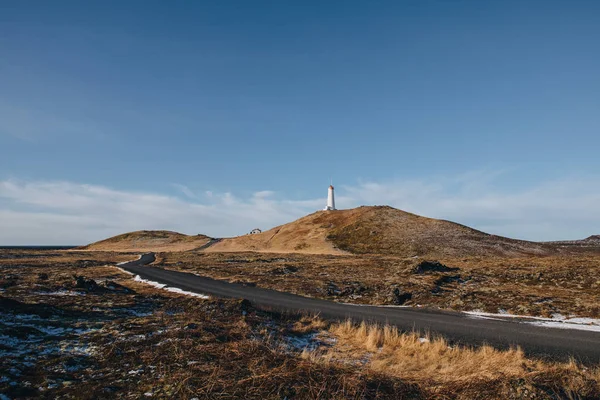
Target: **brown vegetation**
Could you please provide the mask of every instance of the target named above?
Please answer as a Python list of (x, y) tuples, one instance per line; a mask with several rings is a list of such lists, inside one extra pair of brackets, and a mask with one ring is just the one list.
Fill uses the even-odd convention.
[(210, 241), (209, 237), (202, 235), (198, 235), (192, 236), (170, 231), (137, 231), (119, 235), (78, 248), (75, 250), (102, 251), (137, 252), (145, 252), (154, 251), (158, 252), (179, 251), (186, 251), (196, 249), (206, 244)]
[(234, 282), (245, 282), (272, 289), (331, 300), (363, 304), (406, 305), (449, 309), (465, 311), (478, 310), (496, 313), (502, 310), (515, 314), (550, 317), (554, 313), (600, 318), (600, 256), (592, 255), (512, 258), (483, 257), (443, 258), (439, 260), (446, 268), (423, 269), (424, 259), (374, 255), (348, 256), (291, 254), (185, 252), (162, 254), (161, 266)]
[(287, 224), (279, 226), (257, 235), (248, 235), (225, 239), (207, 248), (205, 252), (242, 252), (246, 251), (283, 253), (334, 254), (372, 254), (393, 255), (401, 257), (427, 257), (431, 258), (480, 256), (493, 257), (516, 257), (554, 255), (590, 252), (600, 254), (600, 241), (589, 240), (548, 243), (540, 243), (511, 239), (485, 233), (453, 222), (423, 217), (386, 206), (363, 207), (332, 211), (319, 211)]
[(600, 396), (600, 368), (585, 368), (573, 361), (566, 363), (552, 363), (526, 358), (519, 348), (501, 351), (488, 346), (473, 348), (452, 346), (440, 337), (421, 337), (414, 333), (403, 333), (392, 327), (361, 324), (353, 324), (350, 320), (340, 324), (334, 324), (329, 330), (336, 339), (335, 345), (313, 352), (305, 352), (304, 356), (315, 361), (330, 362), (334, 360), (364, 363), (364, 367), (372, 371), (385, 374), (419, 386), (427, 385), (429, 391), (439, 398), (574, 398), (595, 398)]
[(526, 358), (519, 350), (499, 351), (486, 347), (474, 349), (453, 346), (439, 338), (423, 338), (390, 328), (344, 323), (331, 326), (315, 316), (282, 315), (253, 308), (247, 301), (210, 299), (204, 300), (172, 293), (133, 280), (132, 276), (106, 264), (122, 259), (116, 253), (14, 251), (0, 251), (0, 392), (11, 398), (149, 398), (294, 399), (336, 398), (353, 399), (554, 399), (597, 398), (600, 394), (598, 368), (590, 366), (583, 367), (574, 363), (549, 363)]
[(168, 231), (141, 231), (124, 234), (85, 246), (79, 249), (114, 251), (178, 251), (201, 250), (205, 252), (259, 252), (282, 253), (324, 254), (340, 255), (345, 254), (377, 254), (390, 256), (439, 258), (456, 257), (516, 257), (576, 254), (600, 254), (600, 240), (593, 236), (584, 240), (540, 243), (511, 239), (489, 234), (452, 222), (423, 217), (386, 206), (362, 207), (352, 209), (317, 212), (259, 234), (214, 240), (204, 235), (190, 236)]

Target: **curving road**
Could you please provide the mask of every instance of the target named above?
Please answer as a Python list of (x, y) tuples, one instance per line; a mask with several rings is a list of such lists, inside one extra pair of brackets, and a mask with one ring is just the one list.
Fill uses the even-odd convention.
[(462, 313), (410, 308), (397, 308), (370, 306), (361, 306), (339, 303), (221, 281), (182, 272), (147, 266), (155, 260), (154, 253), (143, 254), (140, 259), (118, 266), (143, 278), (197, 293), (214, 295), (219, 297), (242, 298), (250, 300), (253, 304), (262, 308), (279, 311), (319, 313), (322, 318), (337, 320), (349, 318), (393, 325), (404, 330), (437, 333), (453, 342), (476, 345), (487, 343), (499, 348), (505, 348), (518, 345), (530, 356), (565, 360), (571, 357), (586, 363), (600, 363), (600, 333), (588, 331), (540, 327), (518, 321), (475, 318)]

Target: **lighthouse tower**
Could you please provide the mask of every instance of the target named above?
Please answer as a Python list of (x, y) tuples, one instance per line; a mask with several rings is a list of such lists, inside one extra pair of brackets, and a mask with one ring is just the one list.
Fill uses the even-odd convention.
[(325, 209), (323, 210), (335, 210), (334, 190), (334, 189), (333, 185), (330, 185), (328, 189), (328, 194), (327, 205)]

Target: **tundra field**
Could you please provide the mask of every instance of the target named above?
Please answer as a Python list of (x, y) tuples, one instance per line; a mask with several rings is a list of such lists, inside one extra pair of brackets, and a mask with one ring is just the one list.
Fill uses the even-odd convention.
[(438, 260), (374, 255), (320, 255), (298, 254), (173, 252), (172, 252), (157, 254), (158, 262), (162, 267), (234, 282), (239, 282), (301, 295), (348, 303), (382, 305), (401, 305), (466, 311), (562, 318), (600, 318), (600, 255), (564, 256), (547, 256), (515, 258), (484, 257), (444, 258)]
[[(595, 399), (600, 397), (600, 370), (599, 366), (527, 358), (519, 349), (500, 351), (487, 346), (475, 348), (458, 346), (433, 335), (422, 336), (385, 326), (369, 326), (352, 322), (330, 323), (309, 315), (283, 315), (256, 308), (247, 301), (196, 297), (155, 288), (112, 266), (116, 263), (135, 258), (136, 253), (0, 250), (0, 391), (2, 398), (231, 398), (306, 399), (311, 398), (470, 399)], [(439, 259), (440, 263), (382, 256), (280, 255), (252, 253), (234, 254), (184, 252), (160, 254), (157, 263), (168, 268), (187, 270), (221, 279), (234, 280), (333, 300), (377, 304), (403, 303), (407, 305), (496, 312), (500, 309), (520, 314), (598, 317), (598, 257), (585, 255), (576, 260), (551, 257), (520, 259)]]

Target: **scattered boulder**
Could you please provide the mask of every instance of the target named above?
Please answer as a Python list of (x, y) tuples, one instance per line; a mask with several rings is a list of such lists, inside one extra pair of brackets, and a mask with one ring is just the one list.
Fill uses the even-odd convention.
[(388, 299), (388, 303), (390, 303), (396, 305), (402, 305), (406, 303), (407, 301), (412, 299), (412, 293), (408, 292), (404, 292), (398, 287), (394, 287)]
[(418, 274), (423, 274), (435, 272), (454, 272), (459, 270), (459, 268), (449, 267), (443, 264), (438, 261), (422, 261), (414, 268), (413, 273)]
[(0, 280), (0, 287), (4, 289), (6, 289), (13, 286), (17, 286), (19, 278), (19, 276), (15, 274), (6, 274), (8, 275), (4, 275), (3, 279)]
[(4, 280), (11, 281), (15, 281), (19, 279), (19, 275), (15, 274), (7, 274), (4, 276)]
[(246, 313), (252, 310), (253, 306), (250, 300), (246, 299), (241, 299), (243, 300), (239, 301), (239, 306), (242, 312)]
[(271, 269), (271, 273), (278, 275), (286, 275), (294, 273), (298, 271), (298, 268), (293, 266), (283, 266), (285, 267), (276, 268), (272, 270)]
[(131, 294), (135, 293), (135, 291), (127, 287), (110, 280), (107, 280), (102, 283), (104, 289), (115, 292), (120, 293), (127, 294)]
[(459, 275), (440, 275), (434, 282), (434, 287), (431, 291), (432, 294), (437, 294), (442, 292), (443, 290), (442, 286), (453, 282), (464, 283), (473, 278), (470, 277), (463, 278)]
[(89, 292), (96, 292), (101, 290), (102, 288), (98, 285), (96, 281), (92, 279), (87, 279), (86, 277), (82, 276), (74, 275), (73, 277), (75, 280), (75, 287), (77, 288), (84, 289)]
[(65, 314), (62, 309), (46, 304), (35, 303), (35, 304), (24, 303), (16, 300), (0, 296), (0, 310), (5, 313), (16, 314), (31, 314), (40, 316), (42, 318), (48, 318)]
[(76, 261), (75, 261), (74, 265), (79, 268), (93, 267), (105, 265), (108, 263), (104, 261), (92, 260), (78, 260)]
[(467, 279), (466, 280), (461, 277), (461, 275), (443, 275), (438, 278), (434, 283), (434, 284), (439, 286), (442, 285), (454, 282), (465, 283)]
[(359, 282), (344, 282), (344, 286), (340, 289), (334, 282), (329, 282), (325, 289), (325, 293), (329, 296), (344, 296), (359, 295), (369, 289)]
[(40, 280), (44, 281), (49, 279), (49, 275), (46, 273), (39, 273), (38, 276), (38, 280)]
[(359, 282), (346, 282), (344, 287), (342, 290), (342, 296), (357, 295), (361, 294), (367, 290), (367, 287), (366, 287)]
[(325, 290), (326, 295), (329, 296), (336, 296), (340, 294), (341, 292), (335, 283), (331, 282), (329, 282), (326, 287)]

